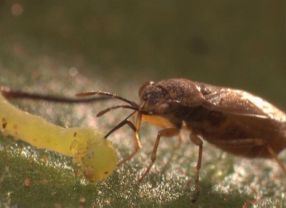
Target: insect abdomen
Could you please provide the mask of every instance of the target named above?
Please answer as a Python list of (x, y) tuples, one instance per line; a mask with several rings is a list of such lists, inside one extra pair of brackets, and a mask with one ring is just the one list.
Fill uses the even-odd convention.
[(266, 158), (270, 157), (269, 153), (267, 149), (267, 145), (270, 145), (277, 154), (286, 147), (286, 122), (283, 126), (281, 123), (271, 119), (264, 119), (253, 117), (225, 114), (221, 112), (208, 110), (202, 107), (196, 107), (195, 109), (189, 108), (188, 113), (184, 113), (185, 117), (185, 121), (189, 129), (195, 133), (202, 136), (206, 140), (219, 148), (236, 155), (252, 158), (257, 157), (262, 157)]

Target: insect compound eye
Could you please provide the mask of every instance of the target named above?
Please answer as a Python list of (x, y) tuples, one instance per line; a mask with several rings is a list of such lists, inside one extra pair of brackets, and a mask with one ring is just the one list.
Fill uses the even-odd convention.
[(139, 91), (139, 97), (142, 97), (143, 99), (142, 95), (145, 90), (147, 86), (153, 85), (155, 82), (153, 81), (147, 81), (144, 83), (143, 84), (140, 88)]
[(162, 89), (156, 86), (157, 87), (151, 87), (145, 90), (141, 96), (142, 96), (141, 99), (151, 105), (159, 104), (160, 103), (165, 100), (166, 95), (164, 91), (162, 91)]
[(147, 103), (152, 105), (156, 104), (158, 99), (157, 98), (156, 94), (155, 94), (152, 92), (143, 92), (142, 96), (141, 97), (142, 101), (147, 102)]
[(146, 93), (142, 95), (142, 100), (146, 101), (150, 99), (151, 95), (147, 93)]

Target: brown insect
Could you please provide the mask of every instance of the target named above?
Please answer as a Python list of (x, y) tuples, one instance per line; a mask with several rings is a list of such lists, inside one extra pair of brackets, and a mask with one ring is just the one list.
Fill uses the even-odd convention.
[[(145, 121), (161, 127), (157, 135), (151, 156), (151, 162), (141, 177), (141, 182), (148, 173), (156, 160), (156, 155), (161, 137), (167, 137), (179, 135), (181, 128), (185, 125), (190, 132), (190, 140), (199, 147), (195, 181), (196, 191), (199, 194), (199, 173), (201, 168), (203, 148), (203, 139), (219, 148), (227, 152), (240, 156), (251, 158), (270, 158), (275, 160), (286, 174), (286, 168), (284, 163), (278, 158), (278, 154), (286, 147), (286, 114), (273, 105), (262, 99), (245, 91), (206, 84), (185, 79), (170, 79), (157, 82), (147, 82), (140, 88), (139, 93), (140, 101), (138, 104), (134, 102), (113, 94), (104, 92), (89, 92), (77, 94), (81, 97), (97, 95), (119, 99), (128, 104), (112, 106), (98, 113), (98, 117), (112, 110), (120, 108), (129, 108), (135, 110), (106, 134), (106, 138), (112, 133), (123, 126), (128, 125), (134, 132), (134, 149), (130, 155), (119, 163), (121, 164), (131, 159), (138, 151), (141, 147), (139, 132), (141, 126), (141, 122)], [(136, 114), (135, 124), (128, 120)], [(10, 93), (10, 97), (17, 97), (17, 93)], [(7, 91), (3, 94), (9, 97), (9, 92)], [(80, 97), (78, 102), (86, 100)], [(90, 101), (97, 97), (90, 97)], [(46, 99), (43, 95), (40, 99)]]
[[(111, 130), (106, 137), (119, 128), (126, 124), (130, 126), (135, 132), (134, 141), (135, 147), (130, 156), (123, 160), (121, 163), (131, 159), (138, 151), (141, 147), (139, 132), (142, 120), (161, 127), (157, 135), (151, 156), (151, 162), (141, 177), (140, 181), (148, 174), (156, 159), (156, 153), (162, 136), (168, 137), (179, 135), (181, 128), (185, 125), (190, 131), (190, 140), (199, 147), (196, 169), (196, 175), (195, 182), (197, 194), (199, 191), (199, 173), (202, 161), (203, 145), (203, 139), (227, 152), (240, 156), (251, 158), (271, 158), (275, 160), (286, 174), (286, 169), (285, 165), (277, 156), (286, 146), (286, 117), (285, 113), (266, 101), (245, 91), (206, 84), (185, 79), (170, 79), (157, 82), (147, 82), (139, 89), (140, 104), (125, 100), (131, 108), (136, 110)], [(109, 111), (124, 106), (114, 106), (103, 111), (98, 114), (100, 116)], [(96, 92), (80, 93), (79, 96), (89, 96), (103, 93)], [(127, 119), (137, 111), (137, 116), (134, 124)]]

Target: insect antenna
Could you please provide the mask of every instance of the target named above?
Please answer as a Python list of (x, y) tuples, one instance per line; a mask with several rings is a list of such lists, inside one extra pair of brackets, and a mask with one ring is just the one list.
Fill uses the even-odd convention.
[(112, 97), (100, 96), (102, 97), (82, 98), (76, 98), (60, 96), (52, 95), (46, 95), (38, 93), (24, 92), (22, 91), (12, 90), (6, 87), (0, 87), (0, 92), (5, 98), (10, 99), (24, 99), (39, 100), (52, 102), (65, 103), (75, 104), (78, 103), (87, 103), (99, 101), (106, 100), (110, 99)]
[[(131, 113), (124, 119), (109, 131), (104, 137), (105, 139), (115, 131), (122, 127), (123, 125), (128, 124), (129, 124), (128, 119), (136, 113), (138, 111), (134, 111)], [(135, 131), (137, 130), (133, 128), (136, 128), (132, 125), (128, 125)]]
[(76, 94), (76, 96), (81, 97), (91, 96), (96, 95), (100, 95), (114, 98), (125, 102), (137, 108), (139, 107), (137, 103), (134, 102), (120, 96), (113, 94), (109, 92), (98, 91), (95, 91), (91, 92), (84, 92)]
[(119, 108), (123, 108), (132, 109), (136, 111), (139, 109), (134, 107), (135, 106), (125, 105), (115, 105), (117, 106), (112, 106), (103, 110), (99, 112), (96, 116), (99, 117), (112, 110), (119, 109)]

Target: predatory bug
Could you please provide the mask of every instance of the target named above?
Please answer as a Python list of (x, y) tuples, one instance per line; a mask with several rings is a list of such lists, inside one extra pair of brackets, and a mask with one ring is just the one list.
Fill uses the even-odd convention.
[[(107, 133), (105, 137), (109, 136), (113, 132), (126, 124), (135, 132), (134, 140), (135, 147), (132, 153), (125, 159), (121, 163), (131, 159), (138, 151), (141, 147), (139, 132), (142, 120), (161, 127), (157, 135), (151, 156), (151, 162), (141, 177), (140, 182), (148, 174), (156, 159), (156, 153), (162, 136), (166, 137), (179, 135), (180, 130), (184, 123), (190, 132), (190, 140), (199, 148), (196, 168), (195, 185), (197, 197), (200, 189), (199, 184), (199, 173), (201, 168), (203, 148), (203, 139), (223, 150), (232, 154), (249, 158), (270, 158), (274, 159), (286, 175), (286, 169), (285, 165), (277, 156), (286, 146), (286, 117), (285, 113), (266, 101), (245, 91), (223, 87), (216, 86), (184, 79), (169, 79), (156, 82), (146, 82), (139, 90), (140, 103), (138, 104), (120, 97), (121, 100), (128, 103), (130, 108), (135, 110), (122, 121)], [(104, 95), (119, 98), (111, 93), (98, 92), (79, 93), (78, 96)], [(100, 116), (109, 111), (115, 109), (122, 107), (120, 106), (113, 106), (102, 111), (97, 115)], [(128, 119), (137, 112), (135, 124), (128, 120)]]

